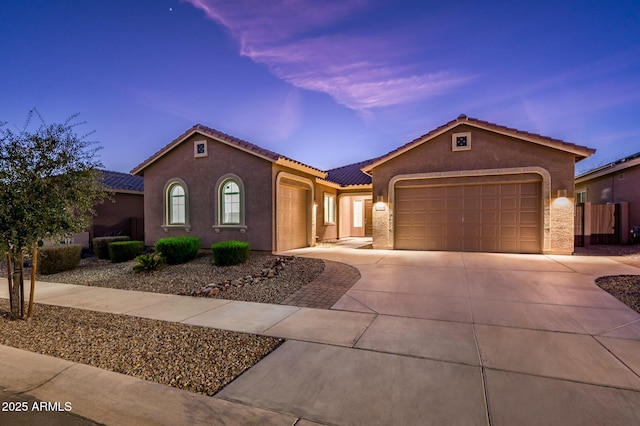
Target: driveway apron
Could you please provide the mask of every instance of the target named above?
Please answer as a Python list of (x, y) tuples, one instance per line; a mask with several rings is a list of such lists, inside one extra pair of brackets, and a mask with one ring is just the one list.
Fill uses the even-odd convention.
[[(351, 311), (370, 314), (373, 320), (351, 345), (345, 340), (322, 345), (322, 340), (304, 337), (318, 332), (312, 315), (294, 336), (295, 314), (286, 319), (290, 337), (303, 341), (289, 341), (220, 392), (219, 397), (328, 424), (455, 424), (530, 425), (539, 424), (638, 424), (640, 413), (640, 315), (594, 285), (596, 276), (640, 273), (639, 269), (604, 258), (591, 257), (469, 253), (360, 250), (338, 247), (293, 250), (292, 254), (336, 260), (358, 267), (362, 278), (331, 308), (335, 311)], [(329, 343), (330, 328), (321, 337)]]

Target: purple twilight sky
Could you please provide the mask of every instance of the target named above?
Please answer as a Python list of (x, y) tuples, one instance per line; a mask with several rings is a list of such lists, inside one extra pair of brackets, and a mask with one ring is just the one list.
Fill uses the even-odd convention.
[(640, 1), (462, 1), (440, 2), (405, 0), (108, 0), (5, 0), (0, 3), (0, 121), (21, 126), (28, 110), (36, 106), (47, 122), (61, 121), (77, 112), (86, 124), (78, 130), (96, 132), (91, 136), (102, 145), (101, 160), (107, 169), (126, 172), (198, 122), (319, 168), (326, 169), (379, 156), (463, 114), (597, 149), (596, 156), (577, 165), (579, 172), (640, 151)]

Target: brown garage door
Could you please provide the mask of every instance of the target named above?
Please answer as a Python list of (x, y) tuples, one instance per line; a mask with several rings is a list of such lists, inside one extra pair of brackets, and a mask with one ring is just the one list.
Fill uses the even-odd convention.
[(541, 187), (540, 182), (511, 182), (474, 185), (429, 186), (395, 188), (395, 249), (499, 252), (518, 253), (541, 253)]
[(307, 231), (307, 224), (308, 212), (307, 208), (308, 200), (307, 195), (308, 191), (302, 188), (280, 184), (278, 192), (277, 209), (277, 250), (281, 251), (296, 248), (308, 246)]

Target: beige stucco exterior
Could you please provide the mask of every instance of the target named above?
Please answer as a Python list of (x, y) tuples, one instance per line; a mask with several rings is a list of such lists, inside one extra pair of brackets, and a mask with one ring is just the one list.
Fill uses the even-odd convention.
[[(194, 235), (201, 238), (203, 247), (209, 247), (216, 242), (228, 240), (248, 241), (253, 249), (270, 251), (272, 247), (271, 231), (272, 223), (271, 182), (272, 166), (271, 162), (200, 134), (194, 134), (172, 149), (169, 155), (162, 156), (144, 170), (145, 184), (145, 240), (147, 245), (154, 245), (157, 240), (165, 237)], [(236, 226), (222, 226), (216, 216), (218, 201), (216, 185), (222, 177), (232, 175), (240, 179), (244, 187), (244, 195), (243, 206), (245, 211), (244, 224)], [(168, 225), (166, 218), (166, 189), (168, 184), (178, 180), (184, 183), (187, 193), (187, 216), (185, 225)], [(194, 141), (204, 141), (208, 144), (207, 157), (194, 157)]]
[[(253, 250), (276, 251), (288, 248), (314, 245), (318, 242), (354, 236), (372, 236), (375, 248), (394, 249), (395, 199), (397, 189), (409, 185), (503, 185), (508, 182), (534, 182), (536, 190), (530, 190), (530, 195), (540, 191), (538, 202), (533, 194), (527, 197), (539, 204), (529, 216), (534, 218), (531, 226), (540, 236), (534, 240), (542, 253), (573, 253), (573, 181), (575, 161), (594, 152), (587, 148), (478, 121), (461, 117), (402, 147), (370, 162), (362, 162), (325, 172), (200, 125), (195, 126), (135, 169), (134, 174), (145, 176), (145, 235), (148, 246), (165, 236), (198, 235), (204, 248), (218, 241), (240, 240), (249, 242)], [(229, 177), (240, 183), (242, 223), (224, 226), (217, 215), (220, 210), (219, 186)], [(185, 223), (180, 225), (167, 224), (167, 191), (173, 181), (185, 186), (187, 203)], [(470, 142), (470, 147), (456, 148), (454, 134), (465, 134)]]
[[(384, 205), (373, 211), (374, 225), (373, 244), (375, 248), (393, 249), (395, 217), (394, 193), (397, 187), (407, 181), (427, 185), (450, 184), (463, 185), (505, 181), (515, 178), (522, 179), (542, 179), (540, 199), (541, 207), (541, 252), (566, 254), (573, 253), (573, 180), (576, 155), (570, 152), (469, 125), (461, 123), (432, 137), (417, 142), (411, 147), (371, 167), (368, 172), (372, 175), (374, 199), (382, 197)], [(452, 135), (462, 133), (470, 135), (471, 149), (456, 151), (452, 149)], [(557, 195), (560, 189), (567, 195), (559, 201)]]

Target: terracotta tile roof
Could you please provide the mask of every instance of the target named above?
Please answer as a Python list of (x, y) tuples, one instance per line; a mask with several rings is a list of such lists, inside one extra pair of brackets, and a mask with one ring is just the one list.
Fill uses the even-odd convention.
[(103, 184), (109, 188), (117, 191), (117, 190), (140, 191), (140, 192), (144, 191), (144, 179), (138, 176), (134, 176), (130, 174), (112, 171), (104, 170), (101, 171), (102, 177), (101, 179)]
[(177, 146), (193, 133), (197, 132), (221, 141), (230, 145), (235, 146), (245, 151), (274, 162), (281, 160), (285, 160), (319, 173), (323, 173), (321, 170), (298, 161), (282, 155), (249, 142), (232, 136), (201, 124), (196, 124), (133, 169), (132, 174), (140, 175), (145, 168)]
[(233, 145), (235, 145), (247, 151), (249, 151), (270, 159), (276, 161), (283, 156), (272, 151), (268, 150), (246, 141), (229, 135), (201, 124), (196, 124), (190, 131), (197, 130), (205, 134)]
[(342, 186), (357, 185), (370, 185), (372, 182), (372, 177), (362, 172), (361, 168), (367, 164), (372, 162), (375, 160), (367, 160), (328, 170), (326, 180), (333, 182)]
[(374, 164), (383, 162), (424, 142), (459, 125), (466, 124), (473, 126), (508, 135), (519, 139), (523, 139), (571, 152), (576, 154), (576, 161), (586, 158), (595, 153), (595, 150), (587, 147), (567, 142), (538, 134), (528, 132), (469, 117), (464, 114), (462, 114), (455, 119), (433, 130), (390, 152), (385, 155), (373, 160), (364, 167), (368, 170)]

